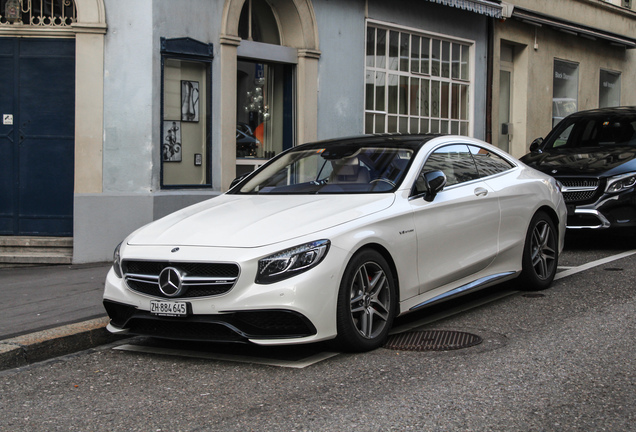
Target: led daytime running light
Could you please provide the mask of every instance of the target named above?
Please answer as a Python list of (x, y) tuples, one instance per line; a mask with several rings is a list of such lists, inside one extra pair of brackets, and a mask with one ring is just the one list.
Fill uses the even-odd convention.
[(328, 240), (320, 240), (285, 250), (260, 260), (258, 267), (258, 272), (256, 282), (263, 284), (276, 282), (288, 278), (305, 271), (320, 263), (327, 253), (330, 243)]

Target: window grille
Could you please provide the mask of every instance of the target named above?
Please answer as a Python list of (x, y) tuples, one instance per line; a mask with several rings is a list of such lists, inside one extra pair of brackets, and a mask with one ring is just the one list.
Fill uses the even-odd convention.
[(377, 24), (367, 25), (366, 52), (365, 133), (445, 133), (469, 135), (469, 124), (471, 73), (470, 45), (464, 42)]
[[(77, 8), (74, 0), (0, 0), (0, 26), (21, 25), (40, 27), (66, 27), (71, 25), (77, 21)], [(17, 2), (18, 17), (10, 17), (10, 10)]]

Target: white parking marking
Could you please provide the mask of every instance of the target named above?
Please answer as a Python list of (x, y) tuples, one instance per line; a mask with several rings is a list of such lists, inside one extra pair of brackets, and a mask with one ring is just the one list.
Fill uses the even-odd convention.
[(263, 358), (232, 354), (216, 353), (188, 350), (127, 344), (115, 347), (112, 349), (131, 352), (144, 353), (203, 359), (212, 360), (227, 361), (274, 366), (301, 369), (310, 366), (319, 362), (338, 355), (340, 353), (328, 352), (319, 352), (315, 354), (299, 360), (290, 360), (271, 358)]
[(632, 250), (618, 254), (584, 264), (580, 266), (571, 268), (567, 270), (557, 273), (554, 280), (558, 280), (581, 272), (586, 270), (618, 260), (636, 254), (636, 250)]

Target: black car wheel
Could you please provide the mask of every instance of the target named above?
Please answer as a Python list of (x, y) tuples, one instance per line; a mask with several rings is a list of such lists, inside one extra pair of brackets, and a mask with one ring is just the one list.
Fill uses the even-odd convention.
[(520, 276), (523, 288), (530, 291), (536, 291), (548, 288), (552, 282), (556, 274), (558, 262), (558, 233), (552, 220), (545, 212), (540, 211), (536, 213), (531, 222), (526, 237), (522, 261), (522, 272)]
[(360, 252), (353, 257), (346, 269), (340, 287), (337, 310), (338, 341), (341, 349), (356, 352), (372, 350), (382, 346), (386, 340), (395, 315), (396, 298), (395, 289), (395, 284), (390, 267), (382, 255), (375, 251), (368, 249)]

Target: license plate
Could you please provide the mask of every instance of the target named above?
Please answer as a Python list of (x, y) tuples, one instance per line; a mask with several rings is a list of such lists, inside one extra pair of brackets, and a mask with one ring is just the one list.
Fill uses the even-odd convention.
[(182, 317), (187, 316), (187, 303), (183, 302), (156, 301), (155, 301), (150, 301), (150, 313), (154, 315), (163, 316), (171, 316)]

